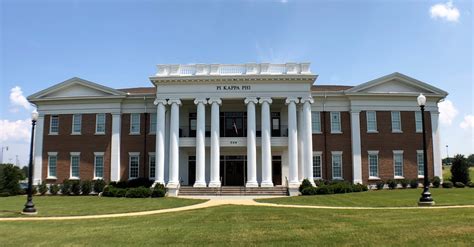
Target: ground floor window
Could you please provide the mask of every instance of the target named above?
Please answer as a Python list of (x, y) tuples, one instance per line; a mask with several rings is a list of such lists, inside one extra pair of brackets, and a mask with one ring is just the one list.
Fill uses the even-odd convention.
[(56, 176), (57, 158), (57, 153), (48, 153), (48, 177), (51, 178), (55, 178)]
[(139, 153), (129, 153), (129, 179), (139, 178)]
[(333, 151), (332, 154), (332, 178), (335, 179), (342, 179), (342, 152), (340, 151)]
[(314, 152), (313, 155), (313, 178), (317, 179), (321, 179), (322, 177), (322, 164), (321, 166), (322, 161), (321, 156), (321, 152)]
[(393, 161), (394, 163), (394, 176), (397, 177), (403, 177), (403, 151), (399, 150), (401, 151), (394, 151)]
[(369, 169), (369, 177), (376, 178), (378, 178), (379, 174), (378, 173), (378, 151), (369, 151), (368, 157)]
[(104, 153), (100, 152), (102, 153), (95, 152), (97, 153), (94, 153), (94, 178), (97, 179), (101, 179), (103, 178), (104, 170)]
[(80, 158), (79, 153), (69, 153), (71, 154), (71, 158), (70, 162), (71, 164), (70, 177), (73, 178), (79, 178), (80, 164)]
[(423, 151), (421, 150), (417, 150), (417, 160), (418, 172), (418, 176), (424, 176), (424, 158)]
[(151, 179), (155, 179), (156, 166), (155, 160), (156, 162), (155, 158), (155, 154), (154, 153), (150, 153), (149, 156), (149, 178)]

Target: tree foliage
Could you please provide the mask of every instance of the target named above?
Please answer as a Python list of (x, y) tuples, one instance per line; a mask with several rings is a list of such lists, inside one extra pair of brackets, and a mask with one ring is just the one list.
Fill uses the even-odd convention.
[(467, 160), (464, 156), (464, 155), (459, 154), (454, 157), (451, 168), (451, 173), (452, 175), (451, 180), (453, 183), (460, 182), (464, 184), (466, 184), (470, 181), (469, 172), (469, 166)]
[(7, 193), (10, 195), (16, 195), (20, 193), (21, 191), (20, 184), (19, 186), (19, 181), (25, 178), (25, 177), (22, 170), (18, 167), (12, 164), (0, 164), (0, 193)]

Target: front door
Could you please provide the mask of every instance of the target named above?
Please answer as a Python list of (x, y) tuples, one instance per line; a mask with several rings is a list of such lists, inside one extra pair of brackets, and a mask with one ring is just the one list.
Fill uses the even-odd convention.
[(224, 177), (223, 180), (224, 186), (244, 186), (245, 182), (245, 176), (244, 178), (245, 172), (245, 163), (244, 156), (225, 156), (223, 164), (224, 171), (223, 172)]
[(281, 170), (282, 166), (281, 156), (272, 156), (272, 180), (274, 185), (281, 185), (282, 183), (282, 174)]
[(189, 186), (193, 186), (195, 182), (196, 174), (196, 157), (194, 156), (189, 156), (188, 167), (188, 184)]

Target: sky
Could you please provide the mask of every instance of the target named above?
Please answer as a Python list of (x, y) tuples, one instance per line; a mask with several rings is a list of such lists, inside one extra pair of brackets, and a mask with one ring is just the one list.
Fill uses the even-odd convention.
[(75, 76), (114, 88), (153, 86), (147, 78), (156, 72), (156, 64), (224, 63), (269, 62), (274, 63), (297, 62), (310, 62), (312, 72), (319, 75), (316, 84), (357, 85), (397, 71), (445, 90), (450, 94), (440, 105), (441, 148), (443, 156), (459, 153), (467, 155), (474, 152), (474, 130), (473, 5), (471, 0), (457, 1), (439, 0), (433, 1), (381, 0), (349, 1), (259, 0), (201, 1), (117, 1), (93, 0), (77, 1), (64, 0), (46, 1), (0, 0), (0, 146), (9, 148), (2, 161), (16, 163), (17, 154), (19, 166), (27, 165), (31, 123), (29, 119), (33, 108), (24, 97)]

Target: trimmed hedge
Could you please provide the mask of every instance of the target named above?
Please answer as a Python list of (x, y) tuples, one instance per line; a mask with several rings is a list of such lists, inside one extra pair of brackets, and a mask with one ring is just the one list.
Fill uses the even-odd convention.
[(437, 176), (435, 176), (431, 181), (433, 187), (435, 188), (439, 188), (441, 183), (441, 179)]
[(409, 183), (409, 181), (405, 179), (401, 179), (400, 181), (399, 179), (399, 182), (404, 190), (405, 189), (408, 187)]
[(71, 191), (71, 181), (67, 179), (63, 180), (63, 182), (60, 187), (60, 191), (62, 195), (69, 195)]
[(414, 189), (419, 187), (419, 183), (417, 179), (412, 179), (414, 180), (410, 180), (410, 188)]
[(51, 186), (50, 184), (49, 190), (52, 195), (57, 195), (60, 189), (60, 186), (57, 184), (52, 184)]
[(467, 183), (467, 186), (471, 188), (474, 188), (474, 182), (471, 181)]
[(144, 187), (149, 188), (153, 185), (154, 181), (147, 178), (138, 178), (130, 180), (127, 181), (111, 182), (109, 184), (116, 188), (124, 188), (122, 189), (131, 188)]
[(39, 190), (40, 195), (44, 195), (48, 192), (48, 188), (46, 182), (47, 181), (43, 181), (38, 187), (38, 192)]
[(333, 194), (348, 193), (355, 192), (368, 191), (368, 187), (366, 185), (358, 184), (353, 184), (349, 182), (345, 181), (329, 181), (331, 182), (320, 183), (319, 187), (309, 186), (306, 182), (305, 186), (300, 186), (301, 190), (300, 190), (302, 195), (316, 195)]
[(81, 193), (81, 184), (79, 180), (75, 180), (71, 181), (71, 193), (75, 195), (80, 195)]
[(304, 179), (299, 187), (299, 191), (302, 193), (304, 192), (302, 191), (306, 188), (313, 187), (313, 186), (309, 180), (308, 179)]
[(453, 188), (454, 185), (453, 184), (451, 181), (446, 181), (442, 183), (442, 187), (445, 188)]
[(88, 180), (83, 180), (85, 181), (81, 181), (81, 187), (82, 195), (89, 195), (91, 193), (92, 189), (92, 182)]
[(387, 180), (387, 184), (390, 190), (391, 189), (396, 189), (398, 184), (396, 180), (392, 179), (388, 179), (390, 180)]
[(166, 193), (166, 189), (164, 185), (162, 184), (157, 183), (153, 188), (152, 192), (151, 193), (151, 197), (155, 198), (158, 197), (164, 197)]
[(125, 197), (130, 198), (146, 198), (151, 196), (151, 190), (142, 186), (141, 187), (131, 188), (128, 189), (125, 194)]
[(379, 180), (376, 184), (376, 189), (378, 190), (382, 190), (384, 187), (385, 183), (382, 179), (380, 182)]
[(465, 186), (465, 184), (461, 182), (455, 182), (454, 185), (456, 188), (464, 188)]
[(99, 180), (95, 180), (93, 184), (93, 188), (94, 192), (98, 193), (103, 192), (104, 188), (106, 184), (104, 180), (102, 179), (97, 179)]

